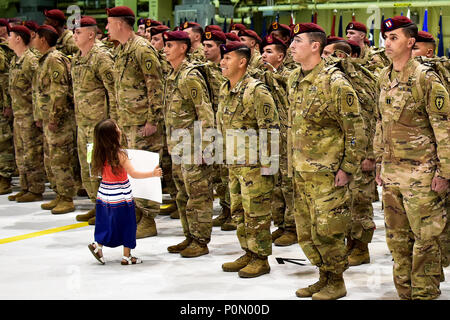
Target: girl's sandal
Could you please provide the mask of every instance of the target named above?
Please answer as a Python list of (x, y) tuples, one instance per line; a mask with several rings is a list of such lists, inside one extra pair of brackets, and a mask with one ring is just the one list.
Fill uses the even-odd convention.
[(130, 265), (139, 264), (143, 262), (140, 258), (129, 256), (130, 257), (123, 256), (121, 263), (121, 265)]
[(96, 242), (89, 244), (88, 247), (91, 252), (98, 261), (103, 265), (105, 264), (105, 262), (104, 257), (99, 255), (99, 250), (102, 250)]

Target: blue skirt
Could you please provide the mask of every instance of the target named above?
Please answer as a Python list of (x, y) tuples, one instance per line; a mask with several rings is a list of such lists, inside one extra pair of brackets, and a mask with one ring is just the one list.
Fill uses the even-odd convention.
[(94, 238), (97, 243), (109, 247), (115, 247), (122, 246), (132, 249), (136, 248), (136, 232), (137, 228), (135, 210), (135, 204), (131, 194), (131, 190), (127, 181), (128, 185), (124, 185), (110, 184), (102, 182), (99, 188), (96, 203), (96, 217)]

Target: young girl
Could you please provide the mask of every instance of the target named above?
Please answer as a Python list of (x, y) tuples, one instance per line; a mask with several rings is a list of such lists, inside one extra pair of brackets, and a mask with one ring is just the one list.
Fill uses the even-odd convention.
[(153, 171), (141, 172), (135, 170), (129, 160), (126, 151), (121, 148), (121, 132), (114, 120), (106, 119), (98, 123), (94, 130), (94, 144), (92, 160), (92, 166), (93, 174), (102, 174), (102, 180), (97, 194), (96, 207), (95, 242), (88, 246), (93, 255), (101, 264), (105, 264), (102, 251), (103, 246), (111, 247), (124, 246), (121, 264), (126, 265), (142, 263), (141, 259), (131, 256), (131, 249), (136, 248), (136, 223), (135, 206), (127, 174), (136, 179), (162, 176), (162, 169), (157, 166)]

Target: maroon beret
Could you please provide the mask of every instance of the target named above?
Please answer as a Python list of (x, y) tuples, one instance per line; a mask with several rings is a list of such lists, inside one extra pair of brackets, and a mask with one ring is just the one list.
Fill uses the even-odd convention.
[(109, 9), (108, 8), (106, 9), (108, 18), (109, 17), (118, 17), (131, 16), (135, 17), (135, 15), (132, 9), (126, 6), (119, 6)]
[(299, 34), (311, 32), (321, 32), (325, 33), (324, 29), (318, 25), (314, 23), (300, 23), (296, 24), (293, 30), (293, 36), (295, 36)]
[(58, 34), (58, 33), (55, 28), (49, 25), (42, 25), (38, 27), (36, 31), (37, 32), (42, 31), (40, 30), (45, 30), (50, 31), (56, 34)]
[(262, 41), (262, 40), (256, 32), (250, 29), (246, 29), (244, 30), (240, 30), (238, 34), (239, 37), (244, 36), (245, 36), (253, 38), (259, 42), (257, 43), (261, 43)]
[(228, 32), (230, 33), (225, 33), (225, 35), (227, 39), (227, 40), (232, 41), (238, 41), (239, 43), (240, 39), (239, 36), (234, 33)]
[(138, 27), (140, 25), (145, 25), (146, 23), (146, 19), (144, 18), (139, 18), (137, 23)]
[(10, 32), (13, 32), (24, 33), (30, 36), (31, 36), (30, 30), (26, 27), (22, 25), (16, 25), (18, 26), (14, 26), (10, 28)]
[(273, 22), (269, 28), (268, 33), (269, 35), (272, 31), (279, 30), (285, 30), (285, 31), (290, 33), (291, 31), (290, 27), (288, 25), (277, 23), (279, 22), (275, 22), (277, 21)]
[(383, 37), (385, 33), (385, 32), (392, 31), (396, 29), (401, 28), (408, 27), (414, 25), (414, 24), (410, 19), (405, 16), (395, 16), (395, 17), (384, 20), (381, 25), (381, 30)]
[(150, 19), (145, 19), (145, 24), (147, 28), (150, 27), (154, 27), (158, 26), (163, 25), (162, 23), (156, 20)]
[(288, 47), (286, 43), (282, 40), (275, 36), (269, 35), (265, 37), (262, 42), (261, 49), (268, 45), (273, 45), (273, 44), (277, 45), (281, 45), (285, 47), (286, 48)]
[(367, 29), (365, 25), (362, 23), (355, 21), (349, 22), (345, 30), (347, 33), (347, 30), (354, 30), (362, 32), (367, 33)]
[(36, 32), (36, 30), (37, 30), (39, 26), (35, 21), (29, 20), (27, 21), (26, 21), (22, 24), (30, 30)]
[(0, 19), (0, 26), (7, 27), (8, 33), (9, 31), (9, 24), (7, 19), (1, 18)]
[(205, 27), (205, 32), (208, 31), (216, 30), (217, 31), (223, 32), (221, 27), (217, 25), (209, 25)]
[(195, 22), (190, 22), (186, 21), (183, 25), (182, 23), (182, 28), (183, 30), (188, 28), (196, 26), (197, 27), (201, 27), (201, 25)]
[(163, 25), (159, 25), (151, 28), (150, 31), (151, 36), (153, 36), (167, 31), (171, 29), (167, 26)]
[(241, 42), (237, 41), (232, 41), (226, 44), (222, 44), (220, 47), (221, 55), (222, 57), (226, 54), (239, 49), (244, 48), (248, 48), (246, 45)]
[(248, 28), (243, 24), (242, 24), (236, 23), (238, 24), (233, 24), (230, 26), (230, 30), (245, 30)]
[(328, 36), (327, 39), (327, 45), (328, 45), (338, 42), (346, 42), (346, 40), (344, 38), (335, 36)]
[(220, 41), (225, 43), (227, 38), (226, 38), (225, 34), (221, 31), (213, 30), (209, 31), (206, 31), (203, 36), (203, 41), (208, 40)]
[(95, 18), (88, 16), (82, 16), (80, 20), (80, 27), (86, 27), (93, 26), (97, 26), (97, 22)]
[(435, 40), (433, 36), (429, 33), (425, 31), (419, 31), (417, 36), (416, 38), (416, 42), (426, 42), (435, 43)]
[(58, 9), (54, 9), (50, 10), (44, 10), (44, 15), (48, 18), (61, 21), (66, 21), (66, 19), (63, 11), (62, 11)]
[(361, 52), (361, 48), (357, 42), (353, 40), (346, 40), (346, 41), (350, 46), (352, 48), (352, 52), (355, 53), (355, 52), (359, 53)]
[(190, 40), (189, 34), (186, 32), (181, 30), (179, 31), (173, 31), (165, 32), (163, 36), (163, 38), (164, 42), (171, 41), (181, 41)]

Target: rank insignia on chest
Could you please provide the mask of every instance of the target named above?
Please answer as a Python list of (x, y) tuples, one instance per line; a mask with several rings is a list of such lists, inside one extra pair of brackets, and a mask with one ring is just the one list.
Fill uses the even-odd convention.
[(435, 105), (438, 110), (441, 110), (444, 105), (444, 102), (445, 100), (443, 96), (437, 96), (435, 100)]
[(386, 104), (390, 105), (391, 103), (391, 98), (387, 97), (386, 100)]
[(53, 79), (54, 79), (58, 78), (59, 74), (59, 72), (58, 71), (54, 71), (52, 77), (53, 75)]

